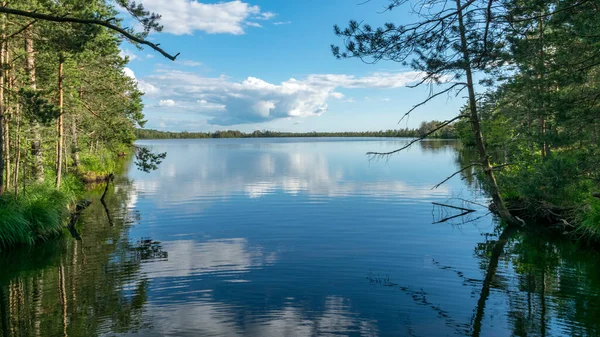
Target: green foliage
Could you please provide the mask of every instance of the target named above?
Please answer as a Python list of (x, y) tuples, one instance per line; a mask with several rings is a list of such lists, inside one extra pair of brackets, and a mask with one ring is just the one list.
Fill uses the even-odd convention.
[(113, 172), (115, 166), (116, 154), (104, 149), (95, 154), (91, 153), (85, 153), (81, 154), (81, 161), (80, 172), (92, 172), (99, 175), (103, 174), (107, 174)]
[(153, 153), (149, 148), (145, 147), (138, 147), (136, 150), (136, 159), (135, 163), (139, 170), (148, 173), (151, 171), (156, 170), (161, 163), (164, 158), (165, 160), (167, 153)]
[(18, 93), (21, 99), (24, 113), (26, 117), (33, 121), (36, 121), (43, 124), (48, 124), (55, 120), (59, 116), (60, 112), (56, 106), (50, 103), (45, 97), (46, 93), (39, 91), (34, 91), (30, 89), (26, 89), (22, 88)]
[(582, 220), (581, 222), (580, 229), (584, 234), (586, 236), (590, 237), (592, 240), (597, 241), (600, 239), (600, 200), (596, 198), (591, 198), (588, 202), (588, 207), (584, 211), (581, 216)]

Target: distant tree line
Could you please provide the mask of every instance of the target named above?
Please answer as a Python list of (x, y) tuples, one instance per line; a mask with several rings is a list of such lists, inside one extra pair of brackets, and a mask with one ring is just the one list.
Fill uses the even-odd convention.
[[(442, 122), (433, 120), (435, 121), (422, 122), (418, 128), (412, 129), (408, 128), (394, 129), (375, 131), (353, 132), (307, 132), (297, 133), (291, 132), (263, 131), (257, 130), (250, 133), (247, 133), (236, 130), (229, 130), (210, 132), (177, 132), (161, 131), (149, 129), (136, 129), (136, 137), (139, 139), (191, 139), (214, 138), (266, 138), (289, 137), (410, 137), (408, 138), (420, 137), (436, 129)], [(454, 125), (450, 124), (436, 131), (429, 136), (433, 138), (448, 139), (458, 138)]]

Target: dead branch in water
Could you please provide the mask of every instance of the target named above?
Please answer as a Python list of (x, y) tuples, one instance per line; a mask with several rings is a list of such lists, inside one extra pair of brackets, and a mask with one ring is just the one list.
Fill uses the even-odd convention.
[(432, 202), (433, 206), (434, 205), (451, 208), (460, 210), (464, 212), (475, 212), (475, 210), (473, 209), (465, 208), (442, 203)]

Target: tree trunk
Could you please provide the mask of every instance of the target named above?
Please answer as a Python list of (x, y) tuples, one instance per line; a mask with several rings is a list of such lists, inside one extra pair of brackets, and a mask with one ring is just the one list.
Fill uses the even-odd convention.
[(60, 58), (58, 72), (58, 79), (59, 101), (59, 115), (57, 124), (58, 138), (57, 142), (56, 165), (56, 188), (59, 189), (61, 184), (63, 155), (63, 145), (64, 141), (63, 136), (63, 75), (63, 69), (64, 63), (63, 58), (61, 55)]
[(15, 196), (19, 195), (18, 194), (18, 186), (19, 170), (21, 151), (20, 135), (21, 121), (20, 113), (19, 115), (20, 106), (17, 104), (15, 108), (15, 113), (17, 126), (16, 131), (16, 142), (15, 146), (16, 150), (15, 158), (14, 175), (13, 185), (14, 185)]
[[(5, 120), (4, 112), (5, 108), (4, 101), (4, 86), (5, 74), (4, 70), (0, 70), (0, 195), (4, 194), (5, 187), (4, 180), (5, 164), (4, 145), (5, 147), (4, 136), (5, 138), (4, 132)], [(2, 20), (2, 41), (0, 44), (0, 64), (4, 69), (5, 59), (5, 18), (3, 15)]]
[(72, 142), (71, 153), (73, 161), (73, 164), (75, 168), (76, 172), (78, 171), (81, 163), (80, 164), (79, 147), (79, 143), (77, 127), (77, 122), (76, 118), (73, 118), (72, 125), (71, 124), (72, 132)]
[[(10, 139), (9, 124), (9, 120), (6, 115), (12, 116), (12, 110), (9, 103), (8, 96), (4, 104), (5, 104), (4, 115), (5, 113), (5, 137), (4, 141), (5, 153), (5, 159), (4, 166), (5, 164), (6, 177), (5, 190), (10, 190), (11, 178), (11, 170), (10, 163), (11, 165), (10, 152)], [(5, 67), (4, 75), (6, 86), (9, 90), (12, 89), (12, 84), (10, 74), (8, 68), (9, 67)], [(5, 62), (7, 65), (10, 57), (8, 50), (8, 43), (7, 41), (4, 47), (5, 51)]]
[[(33, 120), (32, 123), (31, 132), (33, 137), (31, 143), (31, 152), (34, 164), (33, 167), (33, 173), (35, 181), (42, 184), (44, 180), (44, 172), (42, 148), (41, 133), (39, 122)], [(35, 67), (35, 54), (33, 40), (29, 35), (28, 31), (25, 38), (26, 62), (28, 75), (31, 89), (37, 90)]]
[(539, 70), (540, 72), (538, 76), (540, 93), (541, 98), (540, 101), (540, 131), (541, 149), (541, 153), (542, 159), (545, 159), (547, 155), (546, 130), (545, 110), (544, 99), (545, 99), (544, 94), (546, 91), (544, 87), (544, 69), (545, 69), (543, 37), (544, 32), (543, 21), (543, 11), (540, 15), (538, 26), (539, 30), (540, 58)]
[(469, 96), (469, 108), (471, 117), (472, 127), (484, 174), (486, 176), (489, 187), (489, 192), (492, 198), (494, 204), (500, 217), (509, 223), (515, 223), (515, 219), (510, 213), (506, 207), (500, 193), (487, 150), (486, 149), (481, 129), (477, 106), (471, 67), (470, 58), (463, 17), (463, 12), (461, 0), (456, 0), (458, 15), (459, 30), (461, 41), (461, 47), (463, 55), (464, 68), (466, 73), (468, 94)]

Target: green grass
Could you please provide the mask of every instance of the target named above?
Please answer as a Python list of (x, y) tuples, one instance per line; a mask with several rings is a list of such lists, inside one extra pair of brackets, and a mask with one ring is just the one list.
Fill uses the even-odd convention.
[(579, 223), (575, 232), (582, 238), (586, 239), (587, 241), (599, 243), (600, 241), (600, 200), (594, 198), (589, 201), (588, 205), (585, 210), (580, 216), (581, 220)]
[(25, 194), (21, 191), (17, 198), (11, 192), (0, 197), (0, 252), (19, 246), (30, 245), (60, 235), (64, 224), (70, 213), (69, 206), (73, 204), (83, 188), (76, 178), (71, 176), (66, 176), (64, 180), (60, 191), (56, 190), (51, 183), (36, 186), (26, 189)]

